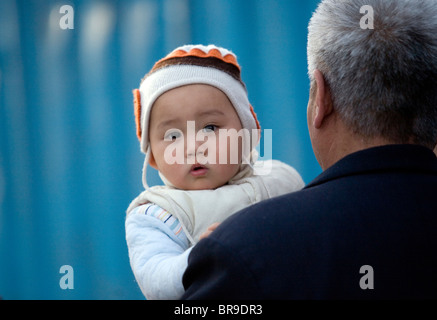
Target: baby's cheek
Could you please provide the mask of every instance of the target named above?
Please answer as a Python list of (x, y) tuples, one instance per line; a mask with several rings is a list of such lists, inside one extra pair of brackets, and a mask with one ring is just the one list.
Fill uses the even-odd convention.
[(230, 180), (238, 173), (240, 166), (239, 164), (221, 164), (218, 171), (219, 171), (219, 176), (222, 184), (225, 184)]

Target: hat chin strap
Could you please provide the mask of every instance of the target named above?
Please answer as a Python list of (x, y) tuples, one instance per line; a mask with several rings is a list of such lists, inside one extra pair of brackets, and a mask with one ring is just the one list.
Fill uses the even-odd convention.
[[(147, 149), (143, 166), (142, 175), (142, 181), (143, 185), (146, 190), (150, 188), (148, 185), (147, 180), (147, 167), (149, 164), (151, 157), (151, 150), (149, 145), (147, 148)], [(162, 173), (158, 171), (158, 173), (161, 179), (166, 186), (173, 188), (175, 188), (175, 187)]]
[(143, 185), (146, 190), (150, 188), (149, 187), (147, 183), (147, 168), (151, 153), (150, 146), (146, 148), (147, 149), (143, 166), (142, 173), (142, 181)]

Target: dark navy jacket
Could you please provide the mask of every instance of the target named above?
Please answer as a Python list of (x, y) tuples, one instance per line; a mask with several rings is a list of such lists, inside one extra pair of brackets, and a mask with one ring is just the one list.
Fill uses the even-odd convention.
[(391, 145), (369, 149), (346, 156), (321, 174), (301, 191), (264, 201), (243, 210), (228, 219), (206, 239), (199, 242), (192, 250), (183, 280), (186, 292), (182, 299), (360, 299), (437, 298), (437, 159), (433, 152), (423, 147), (410, 145)]

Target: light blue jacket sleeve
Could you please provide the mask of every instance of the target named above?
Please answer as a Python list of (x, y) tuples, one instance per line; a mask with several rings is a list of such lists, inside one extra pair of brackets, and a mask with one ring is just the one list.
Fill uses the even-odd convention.
[(179, 299), (184, 292), (182, 281), (182, 277), (188, 262), (188, 256), (192, 248), (189, 247), (189, 243), (182, 240), (163, 222), (155, 217), (144, 214), (144, 210), (133, 210), (127, 217), (125, 222), (126, 234), (126, 238), (129, 254), (130, 264), (137, 282), (142, 292), (147, 299), (159, 299), (168, 300)]

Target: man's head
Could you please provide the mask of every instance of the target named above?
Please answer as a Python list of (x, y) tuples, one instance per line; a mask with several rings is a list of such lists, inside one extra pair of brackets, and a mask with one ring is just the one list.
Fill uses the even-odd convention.
[[(343, 156), (352, 151), (376, 145), (414, 143), (434, 149), (437, 139), (437, 2), (429, 0), (325, 0), (320, 3), (309, 24), (308, 45), (308, 68), (311, 85), (311, 90), (308, 108), (308, 122), (310, 134), (316, 156), (324, 170), (340, 157), (328, 154), (333, 150), (340, 154), (343, 149)], [(372, 28), (362, 28), (360, 22), (364, 15), (360, 9), (364, 6), (371, 6), (373, 13)]]

